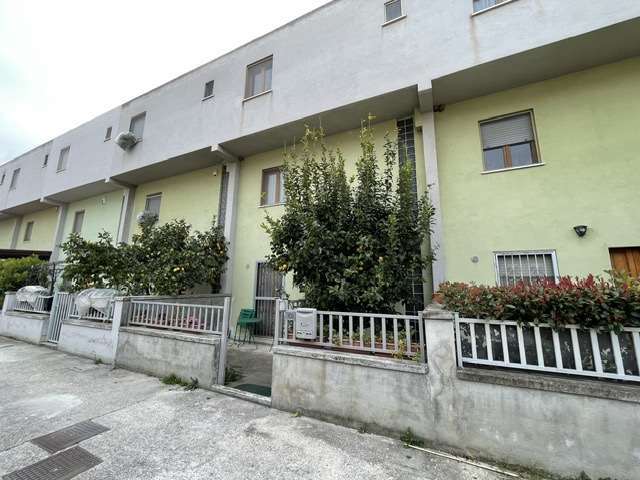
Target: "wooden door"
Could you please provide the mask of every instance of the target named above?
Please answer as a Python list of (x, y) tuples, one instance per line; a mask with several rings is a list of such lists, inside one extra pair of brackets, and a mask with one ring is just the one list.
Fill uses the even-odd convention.
[(633, 276), (640, 276), (640, 247), (628, 247), (624, 248), (610, 248), (610, 254), (611, 262), (613, 269), (619, 272), (625, 271)]

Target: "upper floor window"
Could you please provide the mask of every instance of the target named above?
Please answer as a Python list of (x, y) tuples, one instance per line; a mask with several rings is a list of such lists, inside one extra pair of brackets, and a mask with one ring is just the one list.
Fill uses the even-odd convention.
[(402, 6), (402, 0), (392, 0), (385, 3), (385, 23), (391, 22), (400, 18), (403, 17)]
[(29, 221), (26, 225), (25, 231), (23, 239), (26, 242), (31, 240), (34, 223), (34, 221)]
[(500, 4), (508, 2), (513, 0), (473, 0), (473, 8), (475, 13), (491, 8)]
[(481, 133), (485, 171), (491, 171), (531, 165), (539, 162), (533, 124), (532, 112), (525, 112), (480, 122)]
[(57, 173), (66, 169), (68, 163), (68, 159), (70, 152), (70, 148), (69, 146), (64, 148), (60, 151), (60, 153), (57, 166)]
[(205, 99), (209, 98), (213, 96), (214, 86), (214, 81), (212, 80), (205, 83), (203, 99)]
[(86, 211), (83, 210), (75, 212), (72, 229), (72, 233), (79, 234), (81, 234), (82, 230), (85, 213), (85, 212)]
[(285, 202), (284, 181), (284, 175), (281, 167), (277, 167), (263, 170), (262, 175), (261, 202), (261, 206), (269, 206), (281, 204)]
[(43, 165), (41, 166), (46, 167), (48, 165), (49, 155), (50, 154), (45, 154), (44, 160), (43, 161)]
[(6, 176), (6, 172), (3, 172), (1, 177), (0, 178), (0, 185), (4, 184), (4, 183)]
[(142, 139), (145, 125), (146, 116), (146, 112), (144, 112), (135, 116), (131, 119), (129, 131), (135, 135), (138, 140)]
[(250, 98), (257, 95), (270, 91), (272, 87), (272, 80), (273, 58), (272, 56), (250, 65), (247, 68), (247, 74), (245, 94), (245, 98)]
[(159, 216), (161, 204), (162, 196), (161, 192), (156, 194), (148, 195), (146, 198), (145, 207), (145, 211), (149, 212), (154, 213)]
[(510, 286), (522, 282), (526, 284), (530, 284), (538, 280), (546, 280), (557, 281), (559, 277), (555, 251), (523, 251), (521, 252), (500, 252), (495, 254), (496, 273), (499, 286)]
[(107, 141), (111, 139), (112, 133), (112, 128), (113, 127), (109, 126), (106, 131), (104, 141)]
[(21, 168), (18, 168), (13, 171), (13, 172), (10, 185), (10, 189), (12, 190), (16, 188), (18, 181), (20, 173)]

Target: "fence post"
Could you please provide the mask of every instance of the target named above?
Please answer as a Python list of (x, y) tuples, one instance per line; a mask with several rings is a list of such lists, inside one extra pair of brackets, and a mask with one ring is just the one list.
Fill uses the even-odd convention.
[(8, 311), (12, 310), (14, 308), (15, 304), (16, 296), (16, 292), (6, 292), (5, 295), (2, 309), (2, 313), (4, 314)]
[(129, 298), (117, 297), (114, 301), (112, 321), (112, 368), (116, 368), (116, 360), (119, 336), (120, 326), (126, 323), (126, 316), (128, 309), (126, 308), (129, 302)]
[(223, 320), (220, 348), (220, 352), (218, 366), (218, 374), (217, 383), (220, 385), (224, 385), (225, 381), (227, 346), (229, 331), (231, 297), (225, 297), (224, 301)]
[(456, 348), (454, 334), (454, 314), (435, 305), (430, 305), (423, 313), (425, 329), (425, 342), (428, 359), (429, 369), (430, 375), (438, 376), (440, 381), (446, 378), (451, 378), (455, 377), (457, 367), (456, 356)]
[(281, 309), (282, 299), (276, 299), (275, 306), (274, 332), (273, 346), (275, 347), (278, 346), (281, 333), (281, 321), (280, 323), (281, 315)]
[(419, 331), (420, 353), (421, 357), (420, 362), (425, 364), (427, 361), (426, 342), (425, 338), (424, 325), (424, 312), (419, 312), (419, 319), (418, 321), (419, 325), (418, 329)]

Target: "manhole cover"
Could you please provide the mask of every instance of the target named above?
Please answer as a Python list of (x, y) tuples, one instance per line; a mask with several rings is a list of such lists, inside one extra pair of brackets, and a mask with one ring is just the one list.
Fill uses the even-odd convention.
[(103, 461), (80, 447), (75, 447), (31, 465), (3, 476), (3, 480), (65, 480), (70, 479), (77, 475), (94, 467)]
[(91, 421), (84, 421), (49, 434), (31, 440), (32, 443), (46, 450), (50, 453), (54, 453), (69, 447), (94, 436), (109, 430), (108, 428)]

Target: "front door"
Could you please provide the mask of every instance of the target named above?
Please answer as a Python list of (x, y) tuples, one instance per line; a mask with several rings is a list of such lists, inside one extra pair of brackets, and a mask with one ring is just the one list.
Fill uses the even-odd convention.
[(256, 269), (256, 279), (255, 304), (256, 316), (262, 320), (257, 326), (255, 334), (261, 336), (273, 336), (274, 332), (274, 319), (276, 302), (283, 290), (284, 286), (284, 275), (276, 271), (265, 262), (258, 262)]
[(628, 247), (624, 248), (610, 248), (610, 253), (611, 263), (614, 270), (620, 272), (624, 271), (633, 276), (640, 276), (640, 247)]

